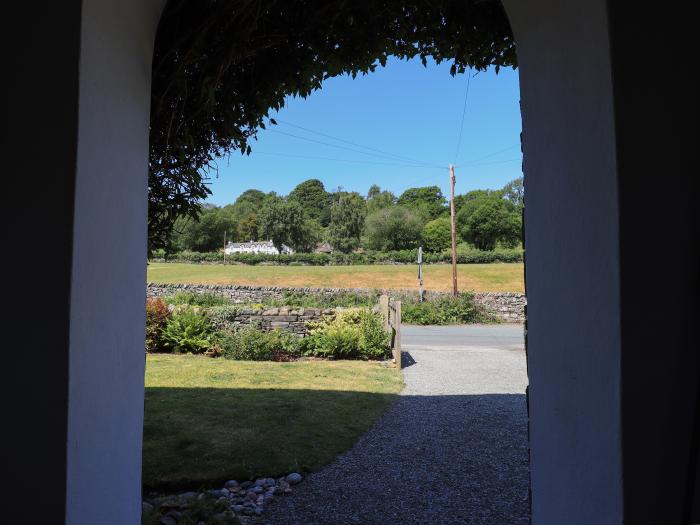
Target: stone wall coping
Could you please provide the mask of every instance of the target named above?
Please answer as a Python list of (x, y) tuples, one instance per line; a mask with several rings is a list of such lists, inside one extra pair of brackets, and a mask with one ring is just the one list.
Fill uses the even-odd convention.
[[(312, 287), (294, 287), (272, 286), (209, 284), (187, 283), (160, 283), (148, 282), (146, 288), (162, 288), (178, 290), (201, 289), (216, 290), (278, 292), (319, 293), (349, 293), (367, 294), (371, 293), (402, 294), (417, 294), (417, 290), (413, 289), (385, 289), (363, 288), (334, 288)], [(515, 292), (509, 292), (487, 291), (485, 292), (472, 292), (475, 296), (482, 297), (501, 297), (526, 298), (525, 293)], [(426, 295), (450, 295), (452, 292), (442, 291), (426, 291)]]

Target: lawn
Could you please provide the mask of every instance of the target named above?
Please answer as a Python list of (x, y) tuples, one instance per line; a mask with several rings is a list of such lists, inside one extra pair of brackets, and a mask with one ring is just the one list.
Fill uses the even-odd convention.
[(303, 361), (288, 363), (231, 361), (197, 355), (147, 355), (143, 464), (144, 489), (176, 489), (208, 487), (229, 479), (243, 480), (258, 476), (276, 476), (295, 471), (314, 471), (327, 464), (340, 453), (350, 448), (390, 404), (404, 385), (398, 369), (382, 367), (378, 362), (348, 361)]
[[(341, 266), (263, 266), (162, 263), (151, 263), (148, 268), (148, 281), (166, 283), (242, 284), (255, 285), (302, 287), (378, 288), (393, 289), (412, 289), (417, 287), (417, 267), (413, 265), (363, 265)], [(458, 265), (458, 282), (460, 290), (485, 291), (501, 291), (524, 292), (523, 263), (495, 263), (491, 264), (468, 264)], [(424, 289), (448, 291), (452, 289), (451, 266), (446, 264), (424, 265)]]

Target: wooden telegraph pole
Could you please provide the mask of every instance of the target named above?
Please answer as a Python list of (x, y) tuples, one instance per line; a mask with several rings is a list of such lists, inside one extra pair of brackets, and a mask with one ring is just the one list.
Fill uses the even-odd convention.
[(450, 202), (451, 224), (452, 271), (453, 293), (454, 297), (458, 295), (457, 270), (456, 233), (456, 229), (455, 206), (454, 202), (455, 196), (455, 180), (454, 167), (451, 163), (449, 167), (450, 171), (450, 179), (451, 195)]

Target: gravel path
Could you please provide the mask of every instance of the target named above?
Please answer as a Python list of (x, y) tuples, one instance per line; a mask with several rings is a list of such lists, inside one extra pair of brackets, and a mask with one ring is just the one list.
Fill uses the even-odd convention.
[[(307, 478), (289, 498), (276, 498), (264, 520), (272, 524), (326, 525), (461, 524), (517, 525), (528, 523), (528, 483), (527, 422), (524, 394), (526, 383), (524, 351), (511, 339), (504, 345), (501, 325), (489, 344), (487, 327), (479, 327), (479, 344), (459, 344), (452, 338), (448, 344), (438, 336), (432, 338), (426, 329), (411, 326), (403, 335), (409, 366), (403, 370), (406, 387), (397, 401), (358, 442), (354, 448), (337, 458), (331, 465)], [(512, 334), (522, 334), (522, 327), (512, 327)], [(469, 327), (460, 327), (467, 336)]]

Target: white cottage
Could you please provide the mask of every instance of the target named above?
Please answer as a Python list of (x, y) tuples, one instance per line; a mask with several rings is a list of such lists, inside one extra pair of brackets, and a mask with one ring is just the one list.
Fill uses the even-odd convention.
[(285, 254), (293, 254), (294, 250), (283, 244), (281, 252), (277, 249), (271, 240), (268, 241), (253, 241), (238, 243), (229, 242), (226, 246), (225, 251), (226, 255), (229, 255), (237, 253), (258, 253), (274, 255)]

